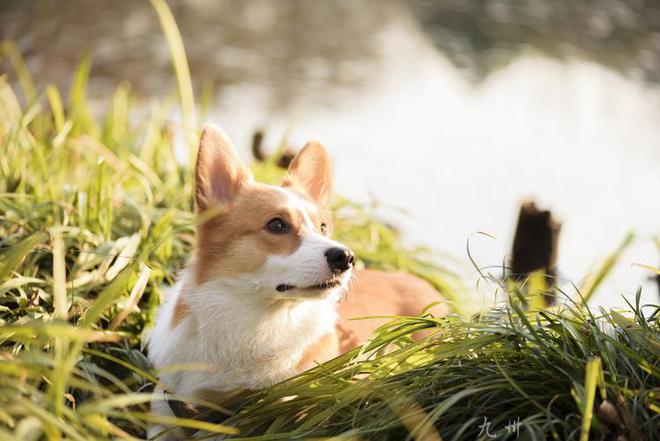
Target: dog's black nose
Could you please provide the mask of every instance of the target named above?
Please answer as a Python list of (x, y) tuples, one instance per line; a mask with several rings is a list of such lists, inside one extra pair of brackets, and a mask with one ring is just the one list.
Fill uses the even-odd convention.
[(325, 254), (327, 261), (329, 267), (332, 272), (337, 274), (345, 271), (349, 269), (355, 260), (355, 255), (350, 249), (337, 247), (334, 247), (327, 250)]

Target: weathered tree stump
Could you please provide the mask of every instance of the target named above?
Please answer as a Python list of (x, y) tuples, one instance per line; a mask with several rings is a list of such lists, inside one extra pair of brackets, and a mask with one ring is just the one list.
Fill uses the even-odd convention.
[(264, 134), (263, 130), (256, 130), (253, 135), (252, 140), (252, 154), (255, 160), (259, 162), (263, 162), (266, 158), (266, 157), (263, 151), (263, 142)]
[(660, 274), (659, 274), (657, 275), (656, 276), (656, 280), (658, 287), (658, 295), (660, 300)]
[[(255, 160), (259, 162), (263, 162), (269, 159), (265, 152), (263, 150), (264, 131), (260, 129), (255, 131), (252, 138), (252, 154)], [(287, 147), (281, 151), (275, 159), (275, 164), (280, 168), (287, 169), (289, 165), (295, 156), (295, 152), (291, 147)]]
[(294, 158), (295, 156), (295, 152), (289, 148), (286, 148), (281, 154), (277, 160), (277, 166), (283, 169), (287, 169)]
[(517, 282), (524, 281), (532, 274), (538, 271), (544, 271), (546, 292), (544, 296), (546, 305), (551, 305), (554, 301), (554, 296), (548, 294), (556, 284), (556, 265), (558, 241), (561, 224), (554, 219), (550, 211), (538, 209), (533, 201), (526, 201), (521, 205), (516, 232), (514, 237), (512, 255), (510, 261), (510, 267), (509, 278)]

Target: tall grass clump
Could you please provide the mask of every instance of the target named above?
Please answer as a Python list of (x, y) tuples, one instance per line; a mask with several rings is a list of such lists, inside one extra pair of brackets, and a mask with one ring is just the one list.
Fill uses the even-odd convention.
[[(16, 47), (3, 41), (0, 55), (0, 144), (0, 440), (141, 438), (150, 420), (149, 405), (157, 378), (143, 352), (146, 333), (166, 288), (184, 265), (194, 241), (192, 161), (177, 161), (176, 148), (190, 148), (198, 132), (194, 120), (194, 102), (182, 43), (165, 1), (153, 1), (171, 47), (179, 86), (179, 106), (166, 101), (145, 111), (136, 107), (128, 85), (120, 85), (103, 108), (92, 108), (86, 93), (91, 61), (83, 57), (65, 98), (55, 86), (36, 87)], [(199, 431), (198, 436), (261, 439), (293, 439), (297, 438), (459, 440), (498, 439), (654, 439), (660, 412), (658, 305), (639, 305), (639, 301), (626, 312), (591, 311), (581, 303), (540, 312), (526, 311), (519, 301), (472, 316), (398, 318), (375, 333), (366, 345), (274, 387), (241, 398), (228, 415), (205, 418), (178, 418), (168, 422)], [(368, 209), (337, 197), (334, 207), (338, 239), (353, 247), (364, 266), (413, 272), (429, 280), (459, 312), (467, 295), (458, 279), (440, 265), (431, 252), (403, 247), (396, 231), (375, 220)], [(282, 173), (269, 161), (254, 166), (256, 177), (275, 182)], [(185, 124), (174, 124), (166, 117), (180, 109)], [(422, 329), (431, 334), (421, 342), (410, 337)], [(176, 132), (184, 133), (184, 146), (175, 146)]]
[[(255, 439), (294, 439), (302, 437), (340, 435), (361, 439), (488, 440), (484, 425), (499, 439), (657, 439), (660, 419), (657, 306), (646, 308), (651, 317), (645, 318), (644, 307), (638, 303), (631, 306), (634, 314), (630, 319), (616, 312), (594, 314), (586, 308), (566, 306), (555, 312), (542, 312), (532, 315), (516, 307), (496, 308), (474, 317), (468, 322), (457, 317), (396, 320), (382, 328), (368, 344), (249, 399), (253, 402), (225, 421)], [(422, 342), (411, 342), (410, 334), (429, 329), (434, 333)]]

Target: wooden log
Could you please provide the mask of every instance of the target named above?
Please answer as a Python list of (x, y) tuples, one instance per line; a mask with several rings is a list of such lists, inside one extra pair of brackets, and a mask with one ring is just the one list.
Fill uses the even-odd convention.
[(259, 162), (263, 162), (266, 158), (266, 157), (263, 151), (263, 142), (264, 134), (263, 130), (256, 130), (253, 135), (252, 140), (252, 154), (255, 160)]
[[(525, 280), (533, 273), (540, 270), (544, 270), (546, 291), (550, 292), (556, 285), (556, 265), (558, 240), (561, 224), (554, 218), (549, 210), (539, 210), (533, 201), (526, 201), (521, 205), (513, 245), (512, 255), (510, 261), (510, 267), (509, 278), (518, 282)], [(545, 299), (547, 306), (553, 303), (554, 297), (546, 294)]]
[(279, 158), (277, 160), (277, 166), (283, 169), (287, 169), (290, 164), (294, 158), (295, 156), (295, 152), (290, 148), (286, 148), (281, 154)]
[[(263, 150), (264, 130), (255, 130), (252, 139), (252, 154), (255, 160), (259, 162), (263, 162), (269, 159)], [(289, 165), (295, 156), (295, 151), (289, 147), (286, 147), (279, 155), (279, 157), (275, 158), (275, 164), (280, 168), (287, 169)]]

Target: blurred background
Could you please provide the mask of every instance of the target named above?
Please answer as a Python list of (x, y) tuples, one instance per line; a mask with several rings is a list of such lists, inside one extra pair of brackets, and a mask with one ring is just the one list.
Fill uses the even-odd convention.
[[(510, 254), (520, 203), (529, 197), (552, 212), (562, 224), (558, 260), (559, 285), (570, 290), (572, 281), (577, 284), (633, 230), (637, 237), (592, 303), (608, 306), (622, 304), (621, 294), (631, 297), (641, 284), (644, 300), (658, 302), (658, 286), (652, 273), (633, 264), (658, 265), (660, 224), (660, 3), (640, 0), (507, 0), (503, 1), (301, 0), (184, 0), (169, 2), (184, 39), (197, 99), (208, 111), (199, 118), (223, 126), (249, 161), (251, 138), (256, 129), (265, 131), (265, 146), (274, 149), (284, 137), (297, 148), (309, 139), (318, 139), (328, 147), (335, 162), (336, 191), (353, 199), (378, 205), (379, 214), (402, 230), (410, 243), (427, 245), (448, 257), (457, 271), (473, 278), (477, 274), (466, 253), (467, 245), (479, 267), (501, 266)], [(88, 54), (92, 62), (89, 95), (102, 110), (118, 83), (128, 82), (146, 113), (156, 100), (175, 99), (176, 84), (168, 48), (155, 13), (148, 1), (120, 0), (1, 0), (0, 5), (0, 39), (12, 39), (24, 55), (38, 85), (55, 83), (66, 92), (80, 58)]]

